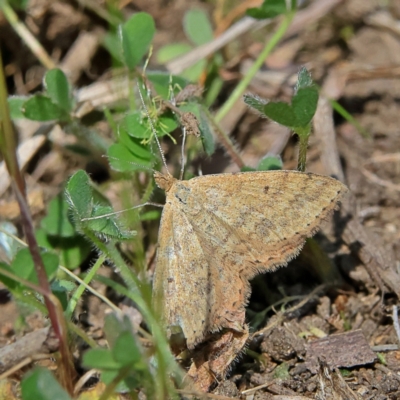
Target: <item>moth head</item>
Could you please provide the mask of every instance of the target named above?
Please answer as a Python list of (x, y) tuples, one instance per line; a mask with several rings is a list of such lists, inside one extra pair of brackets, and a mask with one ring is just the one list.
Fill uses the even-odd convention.
[(154, 178), (157, 185), (160, 188), (167, 192), (169, 191), (173, 184), (175, 180), (175, 178), (170, 175), (165, 175), (160, 172), (156, 171), (154, 173)]

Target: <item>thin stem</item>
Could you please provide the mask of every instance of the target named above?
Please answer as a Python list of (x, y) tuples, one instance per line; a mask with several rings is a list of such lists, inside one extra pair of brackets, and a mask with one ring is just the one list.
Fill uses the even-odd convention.
[(297, 128), (295, 131), (297, 134), (299, 138), (299, 150), (298, 163), (297, 170), (301, 172), (304, 172), (306, 167), (307, 151), (308, 145), (308, 141), (311, 131), (311, 125), (306, 126), (308, 127), (302, 128)]
[(213, 126), (218, 136), (219, 141), (223, 146), (233, 161), (240, 168), (244, 168), (245, 164), (239, 152), (228, 135), (216, 121), (209, 111), (205, 107), (203, 110), (206, 114)]
[(97, 342), (90, 337), (89, 336), (85, 331), (73, 323), (69, 321), (68, 320), (67, 324), (70, 331), (71, 332), (78, 336), (86, 343), (92, 348), (96, 348), (99, 346)]
[(123, 380), (131, 373), (131, 369), (132, 369), (131, 365), (128, 365), (120, 370), (116, 377), (108, 384), (103, 392), (99, 398), (99, 400), (105, 400), (110, 399), (110, 398), (114, 392), (115, 389), (119, 383)]
[(50, 69), (56, 68), (56, 64), (47, 53), (43, 47), (36, 39), (33, 35), (19, 19), (17, 15), (9, 4), (7, 0), (0, 0), (0, 8), (3, 12), (6, 18), (10, 24), (26, 45), (29, 47), (32, 52), (38, 59), (45, 68)]
[(285, 34), (288, 29), (296, 11), (290, 11), (284, 15), (283, 19), (275, 33), (266, 45), (254, 63), (227, 100), (215, 116), (215, 121), (220, 122), (227, 114), (243, 94), (253, 78), (261, 67), (266, 59)]
[(95, 275), (106, 259), (106, 257), (104, 254), (99, 257), (94, 265), (85, 276), (84, 280), (82, 280), (74, 274), (64, 267), (60, 267), (63, 271), (72, 277), (72, 278), (80, 283), (80, 286), (76, 289), (71, 298), (65, 311), (66, 318), (71, 318), (76, 306), (84, 291), (87, 290), (99, 298), (117, 313), (121, 313), (121, 310), (107, 298), (92, 288), (89, 284)]
[(126, 264), (122, 258), (119, 252), (115, 247), (114, 243), (110, 242), (106, 244), (104, 243), (95, 235), (89, 230), (85, 228), (84, 233), (95, 245), (98, 249), (114, 262), (116, 267), (119, 271), (125, 283), (131, 292), (132, 291), (137, 292), (141, 284), (139, 280)]

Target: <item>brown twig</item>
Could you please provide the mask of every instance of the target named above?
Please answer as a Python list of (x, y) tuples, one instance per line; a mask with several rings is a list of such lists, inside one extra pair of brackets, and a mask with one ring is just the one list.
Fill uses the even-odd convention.
[(214, 119), (212, 115), (205, 108), (205, 111), (209, 120), (212, 124), (217, 134), (218, 138), (220, 142), (227, 152), (233, 161), (239, 168), (244, 168), (245, 164), (239, 152), (229, 137), (226, 133)]

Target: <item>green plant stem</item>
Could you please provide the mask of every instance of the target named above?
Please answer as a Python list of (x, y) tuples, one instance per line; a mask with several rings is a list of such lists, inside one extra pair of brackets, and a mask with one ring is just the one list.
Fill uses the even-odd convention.
[(128, 376), (131, 371), (131, 366), (129, 365), (121, 369), (117, 376), (107, 385), (104, 391), (100, 397), (99, 396), (99, 400), (106, 400), (110, 398), (114, 393), (114, 391), (118, 384), (120, 382)]
[(17, 15), (9, 4), (7, 0), (0, 0), (0, 8), (4, 14), (9, 23), (27, 46), (38, 59), (45, 68), (50, 69), (56, 68), (56, 64), (47, 53), (43, 47), (26, 27), (19, 19)]
[(307, 151), (308, 141), (308, 137), (304, 137), (300, 136), (299, 149), (299, 158), (297, 166), (297, 169), (302, 172), (306, 171)]
[(265, 60), (282, 38), (288, 29), (296, 11), (289, 11), (284, 17), (275, 33), (266, 45), (254, 63), (227, 100), (215, 116), (215, 120), (218, 124), (223, 119), (242, 95), (259, 69), (260, 69)]
[(106, 259), (106, 256), (103, 254), (98, 258), (96, 262), (86, 275), (84, 279), (82, 280), (69, 271), (63, 267), (64, 272), (71, 276), (80, 283), (80, 286), (76, 289), (71, 298), (65, 311), (65, 315), (69, 320), (71, 318), (78, 302), (85, 290), (88, 290), (98, 297), (117, 313), (121, 312), (118, 308), (105, 297), (90, 287), (89, 284), (99, 269)]
[(311, 125), (309, 122), (309, 124), (303, 127), (299, 127), (293, 128), (293, 131), (298, 135), (299, 139), (299, 148), (298, 163), (297, 170), (301, 172), (305, 172), (307, 155), (308, 143), (309, 138), (311, 133)]
[(361, 134), (365, 138), (371, 139), (371, 134), (365, 129), (364, 129), (358, 121), (343, 107), (335, 100), (331, 99), (328, 99), (329, 102), (334, 110), (340, 115), (354, 126)]
[(86, 332), (82, 329), (78, 327), (78, 326), (71, 322), (67, 322), (69, 330), (77, 336), (78, 336), (92, 348), (96, 348), (99, 347), (98, 343), (86, 334)]
[(116, 267), (119, 271), (125, 283), (130, 290), (137, 292), (141, 284), (139, 280), (126, 264), (122, 258), (119, 252), (116, 248), (114, 243), (110, 242), (106, 244), (104, 243), (95, 235), (88, 229), (84, 229), (84, 233), (95, 245), (104, 255), (113, 261)]

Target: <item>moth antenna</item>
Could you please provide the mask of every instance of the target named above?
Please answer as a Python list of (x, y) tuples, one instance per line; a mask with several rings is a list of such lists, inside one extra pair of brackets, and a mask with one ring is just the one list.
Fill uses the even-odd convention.
[(153, 134), (155, 138), (161, 157), (164, 166), (166, 170), (168, 175), (171, 176), (171, 174), (168, 169), (165, 157), (159, 140), (157, 136), (157, 133), (155, 129), (153, 121), (150, 116), (150, 114), (147, 107), (145, 103), (140, 89), (139, 82), (137, 82), (138, 89), (140, 98), (145, 111), (146, 115), (148, 118), (151, 128)]
[(105, 214), (93, 217), (83, 218), (82, 217), (81, 221), (85, 221), (92, 220), (100, 219), (116, 215), (120, 214), (124, 212), (132, 210), (137, 208), (142, 207), (149, 205), (155, 206), (158, 207), (163, 208), (163, 205), (158, 203), (148, 202), (141, 204), (130, 208)]
[(181, 148), (181, 165), (180, 176), (180, 180), (184, 179), (183, 178), (185, 165), (185, 153), (184, 155), (186, 137), (187, 135), (186, 128), (184, 125), (182, 129), (183, 131), (183, 136)]

